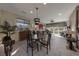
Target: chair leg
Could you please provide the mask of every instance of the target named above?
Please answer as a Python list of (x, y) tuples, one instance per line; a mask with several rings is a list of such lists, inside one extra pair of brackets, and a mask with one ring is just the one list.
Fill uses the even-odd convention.
[(48, 53), (48, 45), (47, 47), (47, 55)]
[(33, 47), (32, 49), (32, 57), (33, 55)]
[(39, 51), (39, 47), (37, 43), (37, 51)]
[(51, 44), (49, 44), (49, 51), (51, 48)]
[(28, 52), (28, 44), (27, 46), (27, 54)]
[(28, 54), (28, 39), (27, 42), (27, 51), (26, 51)]
[(42, 48), (42, 44), (40, 44), (40, 51)]

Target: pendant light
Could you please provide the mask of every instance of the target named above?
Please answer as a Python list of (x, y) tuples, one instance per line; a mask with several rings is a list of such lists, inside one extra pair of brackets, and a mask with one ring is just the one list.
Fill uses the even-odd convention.
[(34, 21), (36, 25), (39, 24), (40, 20), (40, 18), (38, 18), (38, 8), (36, 8), (36, 18), (34, 18)]

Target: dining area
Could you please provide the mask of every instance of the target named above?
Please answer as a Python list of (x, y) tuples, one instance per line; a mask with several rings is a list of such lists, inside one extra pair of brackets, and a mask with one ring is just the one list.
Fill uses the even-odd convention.
[(50, 44), (51, 40), (51, 32), (50, 31), (46, 29), (45, 31), (39, 31), (33, 30), (29, 30), (28, 33), (27, 46), (27, 54), (29, 52), (29, 48), (31, 48), (31, 54), (33, 57), (34, 53), (35, 49), (38, 53), (39, 52), (43, 49), (41, 48), (45, 48), (46, 50), (46, 54), (48, 54), (51, 48), (51, 42)]
[[(34, 46), (33, 48), (35, 49), (32, 50), (32, 46), (30, 47), (28, 44), (28, 53), (27, 50), (27, 40), (24, 40), (15, 42), (15, 45), (12, 47), (14, 47), (12, 52), (11, 55), (11, 56), (79, 56), (79, 49), (77, 49), (77, 52), (75, 52), (71, 50), (70, 50), (66, 47), (67, 45), (66, 41), (64, 37), (57, 36), (51, 33), (52, 35), (51, 34), (51, 39), (50, 43), (51, 43), (50, 47), (52, 48), (48, 49), (48, 55), (47, 52), (47, 48), (41, 46), (41, 50), (40, 47), (40, 42), (37, 43), (39, 43), (38, 48), (39, 46), (39, 50), (37, 52), (37, 46)], [(3, 45), (0, 45), (0, 56), (5, 56), (3, 48)], [(34, 44), (36, 45), (36, 43)], [(33, 51), (33, 55), (32, 54)]]

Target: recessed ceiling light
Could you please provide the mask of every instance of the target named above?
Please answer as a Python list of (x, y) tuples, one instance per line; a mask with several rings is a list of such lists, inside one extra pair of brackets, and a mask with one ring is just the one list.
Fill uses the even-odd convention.
[(63, 15), (61, 14), (63, 13), (58, 13), (59, 16)]
[(45, 5), (48, 3), (43, 3)]
[(33, 12), (34, 11), (30, 11), (31, 15)]

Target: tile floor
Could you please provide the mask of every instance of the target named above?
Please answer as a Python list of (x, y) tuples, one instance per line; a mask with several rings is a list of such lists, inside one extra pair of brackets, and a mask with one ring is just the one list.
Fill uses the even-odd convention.
[[(67, 46), (65, 38), (52, 35), (51, 44), (51, 50), (50, 50), (48, 55), (46, 53), (46, 49), (44, 48), (40, 51), (39, 52), (35, 51), (34, 52), (34, 56), (77, 56), (79, 55), (79, 49), (77, 49), (77, 52), (70, 50), (65, 46)], [(12, 56), (31, 56), (31, 49), (29, 47), (29, 53), (26, 52), (26, 48), (27, 46), (26, 41), (18, 41), (20, 42), (16, 42), (16, 44), (14, 46), (13, 53), (12, 51)], [(0, 56), (6, 56), (4, 54), (3, 45), (0, 45)]]

